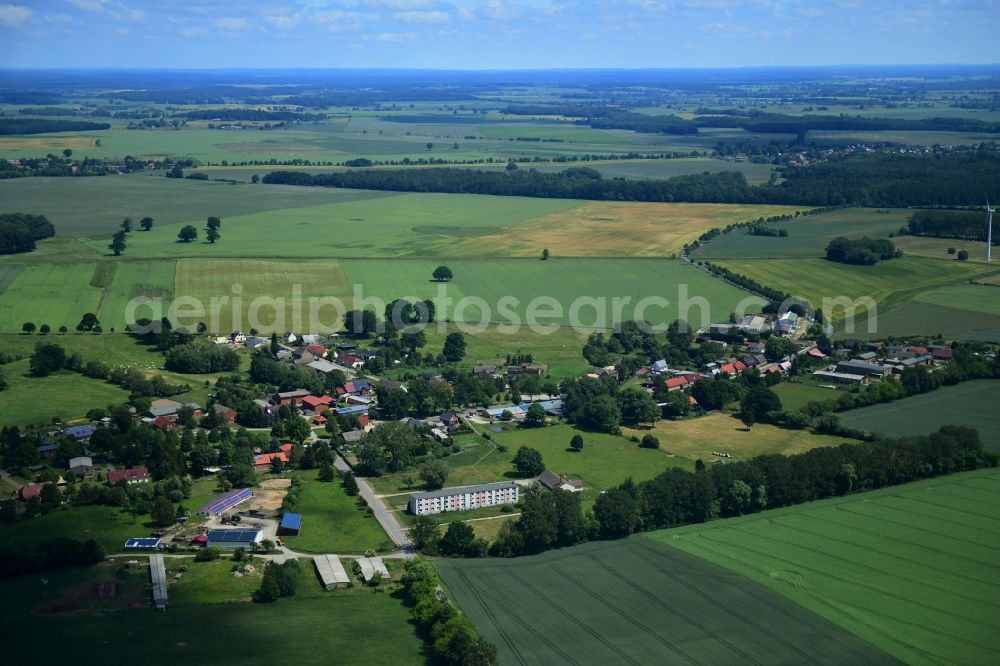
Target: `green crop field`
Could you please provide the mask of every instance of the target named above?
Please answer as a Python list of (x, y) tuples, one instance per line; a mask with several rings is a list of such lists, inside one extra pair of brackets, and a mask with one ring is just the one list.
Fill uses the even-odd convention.
[(573, 143), (626, 144), (622, 139), (604, 131), (584, 126), (561, 124), (542, 124), (538, 125), (524, 124), (479, 125), (476, 130), (482, 138), (496, 140), (509, 140), (523, 137), (546, 140), (555, 140)]
[(827, 142), (839, 144), (852, 143), (894, 143), (908, 145), (932, 146), (936, 144), (957, 146), (962, 145), (975, 145), (985, 141), (1000, 141), (1000, 134), (973, 132), (963, 132), (904, 130), (890, 131), (812, 130), (807, 133), (807, 141), (819, 143)]
[(825, 500), (748, 516), (652, 533), (650, 537), (730, 570), (779, 593), (909, 664), (985, 664), (1000, 661), (1000, 604), (996, 571), (1000, 540), (997, 512), (1000, 507), (1000, 470), (986, 469), (840, 498)]
[(647, 539), (635, 538), (611, 543), (595, 543), (513, 560), (443, 560), (435, 563), (445, 582), (481, 633), (499, 647), (500, 663), (534, 664), (567, 663), (587, 664), (712, 663), (892, 663), (891, 658), (820, 617), (805, 611), (780, 596), (717, 565)]
[[(335, 203), (294, 207), (223, 217), (220, 241), (212, 246), (204, 241), (204, 218), (213, 214), (207, 206), (197, 225), (201, 237), (193, 243), (179, 243), (177, 235), (183, 223), (156, 225), (149, 233), (138, 231), (129, 235), (126, 258), (189, 257), (381, 257), (446, 254), (448, 246), (471, 235), (491, 233), (510, 225), (581, 205), (580, 201), (514, 197), (486, 197), (475, 195), (436, 194), (391, 194), (364, 199), (347, 197)], [(120, 219), (109, 225), (105, 234), (89, 243), (96, 250), (107, 255), (107, 241)], [(337, 190), (298, 187), (295, 191), (305, 193)], [(233, 185), (235, 196), (241, 191), (256, 189), (251, 185)], [(271, 186), (255, 186), (266, 192)], [(59, 230), (58, 218), (51, 218)]]
[[(884, 314), (880, 314), (878, 330), (880, 335), (941, 335), (947, 338), (1000, 342), (1000, 315), (910, 301)], [(858, 329), (859, 337), (866, 337), (863, 329)]]
[[(880, 309), (879, 315), (922, 292), (949, 284), (964, 282), (979, 275), (987, 274), (991, 270), (981, 265), (904, 256), (903, 258), (884, 261), (872, 266), (855, 266), (828, 261), (824, 259), (772, 260), (756, 259), (719, 261), (715, 263), (752, 278), (763, 284), (807, 299), (816, 307), (822, 306), (823, 298), (845, 297), (851, 301), (866, 297), (873, 299)], [(842, 317), (843, 307), (831, 313), (829, 308), (825, 308), (827, 316)], [(865, 327), (863, 319), (857, 326)]]
[(378, 523), (365, 506), (358, 506), (357, 497), (347, 496), (339, 482), (321, 482), (316, 480), (317, 472), (300, 473), (303, 482), (295, 512), (303, 514), (302, 532), (297, 536), (283, 537), (289, 547), (299, 551), (323, 553), (363, 553), (368, 550), (384, 550), (388, 539)]
[(84, 312), (97, 312), (102, 296), (102, 288), (91, 285), (97, 266), (95, 262), (68, 264), (43, 264), (26, 266), (0, 296), (0, 331), (19, 330), (23, 322), (34, 322), (38, 326), (49, 324), (53, 331), (64, 325), (73, 330)]
[[(528, 304), (537, 297), (552, 297), (562, 309), (562, 314), (538, 316), (539, 324), (571, 324), (570, 311), (574, 299), (585, 297), (604, 300), (600, 308), (605, 314), (603, 321), (595, 315), (594, 308), (581, 303), (577, 318), (583, 327), (608, 328), (615, 319), (630, 320), (635, 316), (635, 305), (645, 297), (660, 296), (670, 301), (665, 307), (651, 303), (643, 314), (650, 323), (668, 323), (676, 319), (683, 302), (680, 296), (686, 290), (687, 300), (706, 304), (704, 311), (696, 305), (690, 308), (690, 320), (697, 323), (704, 316), (706, 326), (711, 319), (733, 311), (746, 294), (681, 261), (670, 260), (590, 259), (552, 259), (544, 262), (536, 259), (450, 260), (446, 262), (455, 275), (448, 284), (430, 282), (430, 277), (439, 260), (352, 260), (341, 261), (350, 285), (363, 285), (364, 294), (388, 300), (401, 297), (433, 298), (441, 287), (453, 301), (448, 317), (454, 321), (478, 322), (483, 320), (481, 310), (473, 305), (456, 312), (456, 307), (464, 297), (484, 299), (491, 310), (487, 321), (501, 322), (514, 320), (500, 308), (500, 298), (511, 297), (519, 302), (508, 301), (508, 309), (525, 323)], [(614, 297), (631, 299), (621, 307), (622, 316), (613, 318), (612, 301)], [(444, 310), (439, 306), (437, 316), (442, 318)]]
[[(155, 220), (151, 235), (160, 236), (158, 227), (186, 223), (202, 226), (209, 215), (222, 217), (224, 225), (228, 218), (257, 213), (274, 213), (276, 220), (288, 219), (294, 209), (361, 200), (392, 198), (393, 193), (270, 185), (258, 186), (166, 178), (162, 176), (131, 175), (94, 178), (24, 178), (0, 180), (0, 213), (28, 212), (47, 216), (54, 225), (58, 235), (110, 238), (125, 217), (131, 217), (137, 225), (129, 240), (146, 233), (138, 230), (138, 221), (147, 215)], [(100, 253), (107, 254), (107, 240), (94, 246)], [(176, 229), (168, 240), (176, 240)]]
[(786, 229), (790, 234), (786, 237), (770, 237), (754, 236), (741, 229), (725, 234), (704, 244), (692, 253), (694, 258), (719, 259), (742, 259), (765, 258), (783, 259), (800, 258), (816, 258), (825, 256), (825, 248), (830, 241), (839, 236), (858, 238), (865, 236), (873, 238), (883, 238), (905, 226), (909, 211), (894, 208), (886, 214), (884, 209), (850, 208), (797, 218), (793, 220), (774, 223), (770, 226), (776, 229)]
[(1000, 318), (1000, 289), (991, 286), (974, 284), (961, 284), (948, 286), (923, 292), (913, 297), (916, 302), (966, 310), (979, 313), (996, 315)]
[(893, 436), (930, 434), (945, 425), (961, 425), (977, 429), (985, 446), (994, 450), (1000, 450), (1000, 411), (996, 410), (1000, 402), (1000, 380), (974, 380), (951, 386), (946, 386), (932, 392), (913, 396), (892, 402), (842, 412), (841, 416), (846, 424), (852, 427)]

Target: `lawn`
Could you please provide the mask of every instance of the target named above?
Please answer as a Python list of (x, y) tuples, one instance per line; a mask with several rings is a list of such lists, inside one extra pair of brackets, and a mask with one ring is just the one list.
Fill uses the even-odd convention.
[(829, 242), (837, 237), (859, 238), (865, 236), (876, 238), (884, 238), (904, 227), (911, 211), (902, 209), (847, 208), (798, 218), (769, 225), (776, 229), (786, 229), (790, 234), (786, 237), (769, 237), (749, 235), (745, 229), (738, 229), (705, 243), (691, 254), (694, 258), (719, 259), (740, 259), (763, 258), (785, 259), (798, 258), (816, 258), (825, 256), (825, 249)]
[(566, 663), (586, 664), (747, 663), (892, 663), (891, 659), (823, 618), (803, 610), (781, 596), (722, 567), (642, 537), (614, 542), (592, 543), (535, 556), (512, 559), (442, 560), (434, 563), (449, 588), (482, 635), (497, 644), (501, 663), (537, 664)]
[[(572, 479), (583, 479), (585, 487), (583, 496), (587, 503), (593, 501), (600, 492), (619, 484), (629, 477), (637, 482), (650, 479), (670, 467), (693, 469), (693, 461), (680, 459), (666, 446), (658, 450), (640, 448), (638, 444), (624, 437), (599, 433), (583, 432), (567, 424), (537, 429), (518, 429), (491, 434), (495, 442), (508, 446), (508, 454), (511, 459), (521, 445), (539, 450), (547, 469)], [(585, 442), (583, 450), (578, 452), (569, 448), (570, 441), (575, 434), (581, 434)], [(513, 472), (510, 463), (497, 469), (502, 473)]]
[[(197, 562), (190, 558), (164, 558), (167, 575), (169, 605), (171, 609), (183, 606), (195, 606), (203, 604), (250, 601), (254, 592), (260, 587), (264, 563), (262, 559), (253, 559), (252, 564), (256, 572), (238, 577), (232, 575), (231, 568), (236, 564), (228, 555), (212, 562)], [(172, 577), (179, 572), (182, 566), (188, 569), (182, 573), (181, 579), (176, 580)], [(308, 560), (301, 560), (300, 565), (312, 565)]]
[(677, 421), (661, 420), (650, 430), (625, 430), (625, 434), (631, 434), (640, 437), (650, 431), (660, 439), (661, 449), (688, 463), (698, 459), (710, 462), (716, 459), (712, 452), (730, 453), (736, 460), (747, 460), (758, 455), (777, 453), (788, 455), (800, 453), (821, 446), (837, 446), (845, 441), (841, 438), (813, 434), (807, 430), (792, 430), (764, 424), (756, 424), (748, 431), (739, 419), (724, 413), (714, 413), (700, 417), (682, 419)]
[(548, 248), (554, 257), (593, 256), (673, 256), (708, 229), (765, 217), (795, 212), (796, 208), (787, 206), (715, 204), (605, 202), (591, 202), (578, 207), (544, 216), (492, 233), (471, 238), (462, 243), (457, 252), (468, 255), (537, 257), (543, 248)]
[(1000, 659), (1000, 604), (997, 597), (997, 555), (1000, 545), (996, 514), (1000, 507), (1000, 470), (986, 469), (866, 493), (805, 504), (749, 516), (651, 533), (650, 537), (718, 565), (781, 594), (908, 664), (995, 663)]
[(303, 472), (298, 475), (303, 481), (300, 499), (294, 512), (303, 514), (303, 523), (300, 535), (283, 537), (290, 548), (307, 552), (326, 553), (364, 553), (367, 549), (387, 550), (388, 539), (375, 518), (368, 513), (367, 507), (359, 507), (356, 497), (347, 496), (339, 482), (321, 482), (316, 480), (316, 472)]
[(840, 389), (822, 388), (812, 381), (781, 382), (770, 388), (781, 398), (783, 410), (797, 410), (809, 402), (814, 401), (833, 400), (840, 396)]
[(885, 434), (890, 436), (921, 435), (928, 434), (945, 425), (961, 425), (977, 429), (986, 448), (1000, 451), (1000, 411), (996, 410), (1000, 402), (1000, 380), (975, 380), (941, 388), (935, 391), (895, 401), (847, 411), (840, 414), (846, 424), (852, 427)]
[(22, 360), (3, 366), (9, 386), (0, 394), (0, 424), (21, 426), (51, 424), (56, 416), (64, 422), (82, 418), (92, 408), (124, 403), (129, 398), (129, 392), (117, 386), (68, 371), (39, 378), (29, 376), (28, 360)]

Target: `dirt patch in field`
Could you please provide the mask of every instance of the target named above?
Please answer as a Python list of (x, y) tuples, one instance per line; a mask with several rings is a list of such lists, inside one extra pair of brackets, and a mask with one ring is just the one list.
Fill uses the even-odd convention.
[(266, 512), (270, 512), (279, 510), (291, 484), (291, 479), (271, 479), (262, 482), (254, 492), (253, 498), (250, 500), (248, 508)]
[(685, 204), (614, 202), (591, 202), (572, 209), (544, 216), (506, 228), (500, 232), (471, 239), (461, 245), (462, 251), (499, 256), (537, 256), (543, 248), (548, 248), (554, 256), (667, 256), (680, 252), (684, 245), (695, 240), (707, 229), (795, 210), (787, 207), (761, 207), (721, 204)]

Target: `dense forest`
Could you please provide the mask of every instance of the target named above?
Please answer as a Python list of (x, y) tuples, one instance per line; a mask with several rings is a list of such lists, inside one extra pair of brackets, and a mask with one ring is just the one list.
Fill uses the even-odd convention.
[[(965, 211), (937, 211), (923, 210), (911, 214), (907, 222), (907, 233), (912, 235), (982, 241), (987, 241), (987, 221), (985, 212)], [(1000, 233), (994, 235), (993, 244), (1000, 244)]]
[(505, 108), (502, 112), (513, 115), (555, 115), (577, 119), (575, 123), (601, 129), (623, 129), (641, 133), (684, 134), (697, 134), (701, 128), (738, 128), (757, 133), (782, 134), (796, 134), (803, 140), (807, 131), (814, 130), (865, 131), (943, 131), (966, 132), (1000, 132), (1000, 123), (990, 123), (970, 118), (935, 118), (925, 119), (879, 118), (845, 115), (809, 115), (795, 116), (757, 111), (698, 109), (700, 114), (690, 120), (674, 115), (652, 115), (594, 105), (518, 105)]
[(12, 254), (34, 250), (36, 241), (53, 236), (55, 232), (54, 227), (48, 219), (40, 215), (15, 213), (13, 214), (0, 214), (0, 254)]
[(761, 203), (824, 206), (853, 205), (875, 207), (978, 205), (1000, 179), (1000, 152), (983, 149), (944, 153), (928, 156), (885, 154), (858, 155), (785, 171), (783, 183), (750, 186), (740, 172), (728, 172), (685, 175), (663, 180), (604, 179), (597, 171), (587, 168), (571, 168), (554, 174), (522, 169), (495, 172), (441, 168), (344, 172), (313, 175), (301, 172), (277, 171), (264, 176), (264, 183), (418, 192), (438, 192), (625, 201), (732, 203)]
[(0, 119), (0, 135), (25, 135), (58, 132), (105, 130), (110, 129), (110, 123), (97, 123), (85, 121), (56, 119), (20, 118), (7, 117)]

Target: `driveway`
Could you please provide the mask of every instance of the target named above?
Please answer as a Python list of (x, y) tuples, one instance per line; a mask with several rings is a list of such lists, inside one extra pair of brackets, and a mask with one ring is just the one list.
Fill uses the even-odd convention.
[[(372, 509), (377, 520), (394, 543), (405, 550), (412, 550), (412, 542), (395, 517), (382, 500), (374, 492), (372, 488), (364, 478), (355, 476), (355, 478), (361, 495)], [(336, 456), (334, 463), (336, 469), (343, 473), (352, 471), (349, 465), (340, 456)]]

